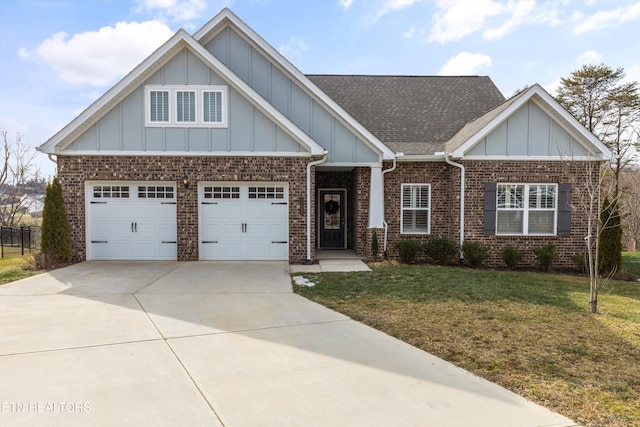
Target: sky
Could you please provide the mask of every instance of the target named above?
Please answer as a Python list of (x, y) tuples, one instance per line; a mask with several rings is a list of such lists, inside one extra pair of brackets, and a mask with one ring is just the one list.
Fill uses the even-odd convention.
[[(181, 28), (192, 34), (226, 6), (305, 74), (430, 75), (488, 75), (507, 99), (522, 87), (538, 83), (554, 96), (561, 78), (588, 64), (604, 64), (613, 68), (623, 67), (629, 81), (640, 81), (640, 0), (209, 0), (0, 0), (0, 130), (8, 132), (10, 142), (19, 132), (23, 143), (30, 147), (38, 147), (74, 118)], [(53, 176), (56, 166), (40, 153), (35, 163), (44, 177)]]

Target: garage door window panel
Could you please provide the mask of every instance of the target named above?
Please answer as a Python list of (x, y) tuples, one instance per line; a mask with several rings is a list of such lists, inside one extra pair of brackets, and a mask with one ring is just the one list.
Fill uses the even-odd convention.
[(93, 197), (97, 199), (100, 198), (122, 198), (126, 199), (129, 198), (129, 186), (93, 186)]
[(138, 199), (174, 199), (174, 188), (169, 186), (138, 186)]
[(222, 187), (224, 186), (205, 186), (203, 193), (205, 199), (240, 199), (240, 187), (230, 186)]
[(248, 191), (248, 195), (249, 199), (284, 199), (284, 187), (249, 187)]

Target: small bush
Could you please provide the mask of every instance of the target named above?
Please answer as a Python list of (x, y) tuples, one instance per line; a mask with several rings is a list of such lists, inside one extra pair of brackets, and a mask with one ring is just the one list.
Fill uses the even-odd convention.
[(617, 202), (611, 200), (607, 197), (603, 203), (600, 216), (602, 227), (599, 237), (599, 247), (598, 251), (599, 263), (599, 273), (606, 274), (620, 270), (622, 263), (622, 231), (620, 214)]
[(533, 250), (538, 268), (541, 271), (546, 272), (550, 272), (554, 262), (557, 257), (556, 246), (552, 243), (545, 246), (534, 248)]
[(462, 246), (462, 250), (464, 257), (469, 263), (470, 267), (476, 268), (480, 267), (490, 256), (490, 248), (481, 244), (482, 243), (468, 241), (464, 241)]
[(441, 237), (433, 237), (424, 246), (425, 254), (437, 264), (445, 265), (451, 262), (452, 258), (458, 254), (458, 247), (452, 240)]
[(394, 249), (398, 252), (401, 263), (409, 264), (414, 262), (419, 253), (423, 251), (423, 246), (419, 241), (413, 240), (400, 240), (394, 244)]
[(582, 273), (584, 274), (588, 273), (588, 260), (587, 253), (575, 253), (571, 258), (571, 259), (574, 264), (576, 269)]
[(47, 185), (44, 203), (43, 214), (43, 218), (41, 228), (41, 249), (43, 256), (41, 257), (45, 264), (51, 264), (62, 263), (70, 261), (72, 257), (70, 227), (67, 216), (66, 208), (64, 203), (62, 187), (57, 177), (55, 177), (52, 182)]
[(509, 269), (514, 270), (516, 269), (518, 265), (522, 260), (524, 255), (523, 251), (519, 250), (514, 247), (508, 246), (503, 249), (501, 255), (502, 253), (502, 259), (505, 264)]
[(379, 253), (379, 245), (377, 232), (375, 229), (372, 234), (371, 249), (371, 253), (373, 258), (376, 259)]

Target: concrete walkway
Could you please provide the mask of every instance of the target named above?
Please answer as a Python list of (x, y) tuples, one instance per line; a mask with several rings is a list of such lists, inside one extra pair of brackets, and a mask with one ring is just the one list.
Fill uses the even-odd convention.
[(287, 263), (174, 262), (86, 262), (0, 287), (0, 426), (101, 426), (122, 425), (145, 426), (472, 426), (574, 426), (574, 422), (406, 344), (292, 293)]

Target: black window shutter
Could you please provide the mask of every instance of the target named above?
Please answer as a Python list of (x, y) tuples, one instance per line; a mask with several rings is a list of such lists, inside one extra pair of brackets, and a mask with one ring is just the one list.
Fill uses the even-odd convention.
[(570, 183), (562, 183), (558, 185), (558, 219), (557, 234), (560, 236), (569, 236), (571, 233), (571, 196), (572, 188)]
[(496, 235), (496, 212), (497, 190), (497, 183), (493, 182), (488, 182), (490, 183), (485, 183), (484, 192), (484, 235)]

